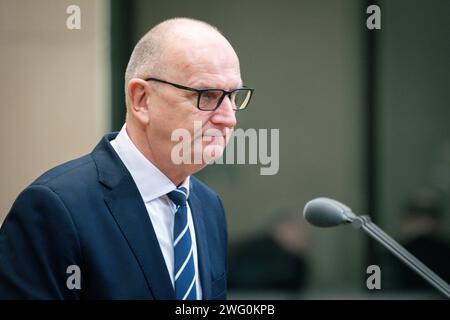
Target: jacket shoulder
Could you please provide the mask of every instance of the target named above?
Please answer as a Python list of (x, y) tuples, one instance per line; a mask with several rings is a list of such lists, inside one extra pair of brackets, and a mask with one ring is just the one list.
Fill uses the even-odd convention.
[(75, 159), (59, 165), (47, 171), (37, 178), (31, 185), (45, 185), (51, 188), (53, 186), (57, 186), (63, 183), (67, 183), (67, 182), (72, 184), (87, 174), (91, 175), (96, 173), (96, 168), (93, 160), (91, 154), (89, 154), (76, 159)]

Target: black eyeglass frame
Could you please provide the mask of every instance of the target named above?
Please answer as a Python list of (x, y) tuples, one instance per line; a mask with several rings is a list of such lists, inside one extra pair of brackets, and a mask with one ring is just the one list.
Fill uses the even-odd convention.
[[(239, 111), (246, 109), (249, 104), (251, 99), (253, 95), (254, 89), (244, 86), (241, 88), (234, 89), (229, 91), (222, 89), (218, 88), (214, 88), (198, 89), (185, 86), (177, 84), (157, 78), (150, 77), (145, 79), (145, 81), (155, 81), (163, 83), (168, 84), (177, 88), (184, 90), (195, 92), (197, 93), (197, 109), (204, 111), (214, 111), (218, 109), (226, 95), (231, 99), (231, 94), (237, 91), (241, 91), (245, 90), (250, 92), (250, 96), (247, 102), (244, 107), (239, 109), (234, 105), (232, 110)], [(202, 94), (209, 91), (222, 91), (222, 96), (218, 100), (216, 107), (213, 109), (204, 109), (200, 108), (200, 101)]]

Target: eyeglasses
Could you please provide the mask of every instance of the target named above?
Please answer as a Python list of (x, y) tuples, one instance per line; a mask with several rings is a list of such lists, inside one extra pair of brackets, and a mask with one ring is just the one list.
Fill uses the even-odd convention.
[(217, 109), (227, 95), (230, 99), (232, 106), (233, 110), (243, 110), (248, 106), (253, 93), (254, 89), (245, 87), (240, 88), (229, 91), (221, 89), (214, 88), (202, 89), (197, 89), (188, 87), (173, 83), (163, 80), (155, 78), (148, 78), (144, 81), (155, 81), (171, 85), (179, 89), (195, 92), (197, 93), (197, 108), (204, 111), (213, 111)]

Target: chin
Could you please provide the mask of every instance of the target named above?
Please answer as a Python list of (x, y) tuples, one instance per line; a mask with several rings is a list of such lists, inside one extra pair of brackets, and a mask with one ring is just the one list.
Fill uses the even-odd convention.
[(187, 172), (187, 175), (192, 175), (200, 171), (205, 168), (208, 164), (207, 163), (204, 163), (200, 164), (193, 164), (189, 165)]

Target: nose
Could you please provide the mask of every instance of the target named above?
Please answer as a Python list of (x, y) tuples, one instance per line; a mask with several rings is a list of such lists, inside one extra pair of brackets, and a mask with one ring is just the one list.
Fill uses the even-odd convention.
[(230, 128), (232, 128), (236, 125), (237, 121), (235, 116), (235, 112), (233, 109), (232, 103), (228, 95), (226, 95), (223, 100), (219, 106), (213, 113), (210, 119), (214, 124), (219, 125)]

